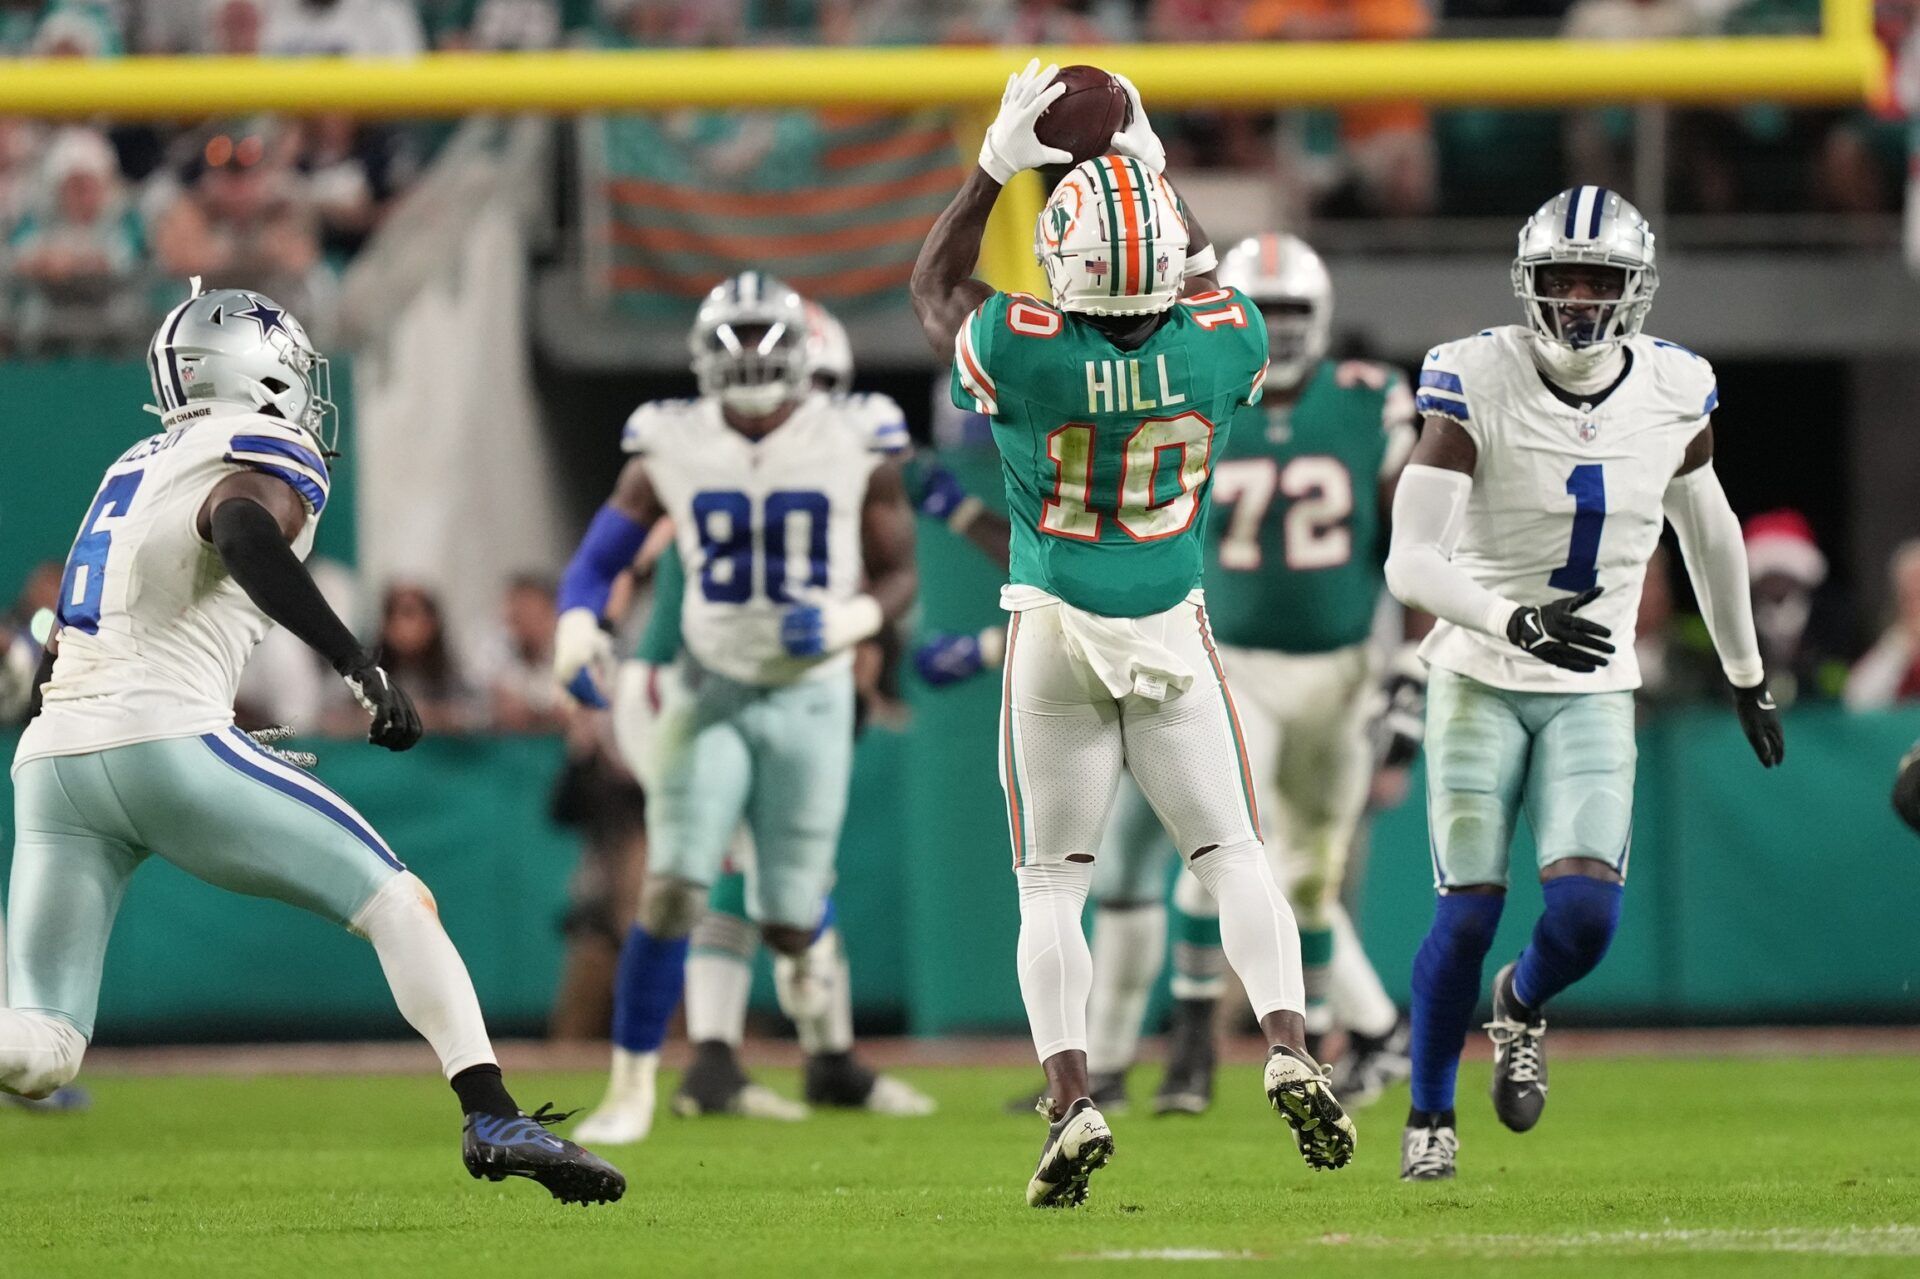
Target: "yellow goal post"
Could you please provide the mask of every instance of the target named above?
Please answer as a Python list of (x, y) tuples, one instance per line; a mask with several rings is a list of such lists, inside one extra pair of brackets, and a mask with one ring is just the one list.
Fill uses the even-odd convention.
[(738, 109), (825, 106), (884, 109), (985, 105), (996, 99), (1006, 73), (1033, 52), (1058, 63), (1091, 62), (1128, 74), (1152, 107), (1334, 105), (1394, 99), (1520, 107), (1646, 101), (1699, 104), (1750, 101), (1837, 106), (1868, 101), (1885, 84), (1885, 57), (1871, 32), (1871, 0), (1823, 0), (1819, 35), (1613, 42), (1493, 39), (1310, 43), (1136, 44), (1078, 48), (791, 48), (568, 51), (549, 53), (439, 53), (408, 60), (181, 58), (13, 61), (0, 74), (0, 115), (166, 119), (219, 114), (349, 112), (361, 117), (414, 118), (507, 112), (574, 113), (695, 107)]

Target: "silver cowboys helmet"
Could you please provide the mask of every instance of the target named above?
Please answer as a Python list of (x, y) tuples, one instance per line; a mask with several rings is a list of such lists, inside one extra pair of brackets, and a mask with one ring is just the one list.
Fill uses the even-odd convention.
[(717, 397), (723, 404), (744, 413), (762, 416), (803, 395), (811, 384), (810, 325), (805, 301), (785, 282), (750, 269), (715, 286), (700, 304), (689, 339), (693, 368), (702, 394)]
[[(1580, 186), (1560, 193), (1534, 213), (1518, 234), (1518, 251), (1511, 270), (1512, 284), (1531, 330), (1541, 338), (1578, 350), (1613, 344), (1639, 334), (1659, 281), (1655, 261), (1655, 237), (1644, 215), (1617, 193), (1597, 186)], [(1553, 266), (1584, 265), (1614, 268), (1622, 274), (1619, 298), (1594, 301), (1549, 297), (1542, 288), (1542, 273)]]
[(1222, 285), (1238, 288), (1256, 302), (1267, 323), (1270, 361), (1268, 385), (1283, 388), (1301, 384), (1325, 355), (1329, 345), (1333, 304), (1330, 277), (1320, 256), (1299, 237), (1282, 233), (1267, 233), (1241, 240), (1221, 258), (1217, 278)]
[(854, 377), (853, 354), (846, 329), (839, 320), (818, 303), (807, 301), (805, 305), (809, 322), (808, 345), (809, 366), (814, 383), (833, 393), (844, 393), (852, 389)]
[(190, 419), (175, 413), (202, 404), (225, 403), (277, 416), (309, 432), (327, 453), (336, 449), (338, 425), (332, 404), (329, 361), (317, 352), (302, 325), (292, 314), (261, 293), (240, 289), (217, 289), (202, 293), (195, 278), (192, 296), (168, 313), (149, 344), (148, 364), (156, 408), (169, 428)]

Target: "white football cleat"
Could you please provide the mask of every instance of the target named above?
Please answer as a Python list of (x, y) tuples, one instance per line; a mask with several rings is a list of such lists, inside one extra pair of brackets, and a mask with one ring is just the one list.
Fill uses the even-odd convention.
[(1356, 1128), (1335, 1097), (1324, 1074), (1310, 1059), (1280, 1045), (1271, 1049), (1264, 1076), (1266, 1094), (1272, 1107), (1285, 1119), (1308, 1166), (1317, 1170), (1330, 1170), (1345, 1167), (1352, 1158), (1356, 1142)]
[(730, 1112), (741, 1117), (786, 1122), (797, 1122), (807, 1120), (811, 1114), (810, 1108), (802, 1102), (786, 1097), (759, 1083), (749, 1082), (731, 1099)]
[(938, 1107), (932, 1098), (901, 1079), (883, 1073), (876, 1076), (864, 1106), (870, 1112), (892, 1117), (923, 1117), (935, 1113)]
[(656, 1079), (659, 1061), (659, 1052), (636, 1053), (615, 1048), (607, 1093), (599, 1106), (576, 1127), (572, 1136), (578, 1143), (608, 1146), (638, 1143), (649, 1135), (653, 1122), (656, 1100)]
[(1079, 1207), (1086, 1201), (1090, 1176), (1109, 1162), (1114, 1152), (1114, 1139), (1104, 1119), (1089, 1098), (1077, 1099), (1059, 1121), (1051, 1123), (1038, 1165), (1027, 1187), (1026, 1199), (1035, 1208)]

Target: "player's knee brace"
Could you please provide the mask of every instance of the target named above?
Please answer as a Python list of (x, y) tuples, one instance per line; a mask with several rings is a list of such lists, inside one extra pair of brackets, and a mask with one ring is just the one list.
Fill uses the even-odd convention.
[(42, 1099), (71, 1083), (78, 1075), (87, 1046), (87, 1039), (65, 1019), (34, 1011), (0, 1011), (8, 1023), (0, 1039), (0, 1087), (29, 1099)]
[(707, 910), (708, 887), (681, 878), (669, 876), (649, 876), (643, 890), (638, 922), (653, 938), (665, 940), (687, 937)]

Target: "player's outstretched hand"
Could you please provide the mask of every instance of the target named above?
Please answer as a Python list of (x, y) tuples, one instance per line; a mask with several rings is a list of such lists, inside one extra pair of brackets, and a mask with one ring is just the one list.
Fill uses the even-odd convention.
[(964, 681), (984, 670), (985, 662), (979, 637), (969, 634), (938, 633), (923, 642), (914, 650), (914, 664), (922, 679), (932, 687), (947, 687)]
[(1397, 769), (1407, 767), (1418, 753), (1424, 736), (1424, 712), (1427, 687), (1427, 667), (1419, 657), (1416, 644), (1408, 643), (1396, 654), (1383, 688), (1386, 706), (1382, 717), (1388, 740), (1381, 761), (1382, 768)]
[(1512, 643), (1549, 664), (1576, 672), (1591, 672), (1605, 666), (1615, 649), (1609, 641), (1611, 630), (1576, 614), (1602, 593), (1597, 585), (1576, 596), (1561, 599), (1544, 606), (1521, 606), (1509, 618), (1505, 632)]
[(1892, 801), (1896, 813), (1913, 829), (1920, 833), (1920, 744), (1916, 744), (1902, 760), (1893, 790)]
[(1020, 171), (1047, 165), (1065, 165), (1073, 161), (1070, 152), (1041, 144), (1035, 129), (1039, 116), (1068, 90), (1066, 85), (1053, 83), (1058, 67), (1052, 63), (1042, 68), (1036, 57), (1020, 72), (1009, 76), (998, 113), (982, 143), (978, 166), (1002, 186)]
[(379, 665), (370, 660), (344, 676), (345, 681), (355, 697), (372, 718), (368, 741), (373, 744), (395, 751), (406, 751), (419, 741), (424, 731), (420, 716), (410, 697), (388, 675)]
[(576, 606), (561, 613), (556, 624), (553, 659), (555, 679), (575, 702), (591, 708), (604, 709), (609, 705), (604, 691), (610, 688), (615, 662), (613, 641), (592, 609)]
[(781, 643), (789, 656), (803, 658), (819, 656), (826, 652), (826, 617), (822, 607), (810, 604), (801, 604), (790, 607), (782, 617), (781, 628)]
[(1763, 767), (1772, 768), (1784, 761), (1784, 735), (1775, 702), (1764, 681), (1750, 688), (1733, 688), (1733, 699), (1741, 727)]
[(1114, 134), (1110, 144), (1112, 151), (1136, 159), (1150, 171), (1156, 174), (1163, 173), (1166, 165), (1165, 148), (1150, 124), (1138, 90), (1126, 76), (1113, 72), (1113, 77), (1124, 89), (1130, 101), (1130, 117), (1125, 128)]

